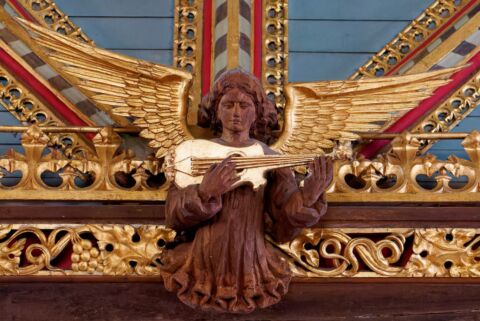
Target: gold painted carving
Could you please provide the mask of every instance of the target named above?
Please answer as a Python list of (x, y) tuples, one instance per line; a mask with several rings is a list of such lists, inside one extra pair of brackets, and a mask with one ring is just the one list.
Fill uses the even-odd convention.
[[(111, 128), (104, 128), (93, 139), (95, 154), (83, 158), (69, 159), (52, 151), (48, 154), (43, 153), (49, 142), (49, 137), (43, 133), (40, 127), (31, 126), (23, 136), (21, 141), (25, 154), (21, 154), (12, 150), (0, 160), (0, 167), (2, 174), (0, 181), (0, 199), (39, 199), (50, 200), (57, 199), (84, 200), (95, 199), (118, 200), (159, 200), (165, 198), (166, 185), (160, 173), (161, 161), (154, 158), (143, 160), (135, 160), (132, 151), (118, 151), (122, 140)], [(15, 182), (9, 181), (14, 173), (19, 173), (14, 177), (19, 177)], [(151, 193), (142, 194), (146, 191), (151, 191)]]
[[(415, 127), (411, 132), (436, 133), (448, 132), (455, 127), (472, 112), (476, 109), (480, 100), (480, 71), (474, 75), (459, 89), (451, 94), (444, 102), (422, 120), (420, 124)], [(423, 152), (429, 149), (436, 141), (422, 140), (420, 142), (419, 150)]]
[(174, 66), (181, 69), (192, 73), (193, 77), (193, 81), (192, 86), (189, 92), (187, 123), (194, 126), (197, 122), (197, 112), (201, 97), (201, 78), (202, 44), (203, 2), (196, 0), (175, 0), (174, 21), (174, 41), (173, 56)]
[(293, 274), (298, 277), (322, 277), (385, 276), (399, 276), (404, 269), (400, 266), (396, 266), (405, 250), (406, 238), (412, 235), (413, 230), (405, 229), (384, 230), (383, 233), (388, 234), (377, 241), (373, 240), (378, 232), (374, 233), (367, 230), (372, 237), (354, 235), (366, 233), (360, 229), (353, 229), (350, 235), (341, 229), (306, 229), (291, 242), (280, 244), (274, 244), (286, 254)]
[(60, 10), (52, 0), (18, 0), (27, 11), (31, 15), (43, 26), (50, 29), (58, 32), (62, 34), (76, 39), (89, 44), (94, 45), (94, 42), (78, 27)]
[[(180, 70), (116, 54), (78, 42), (24, 20), (19, 20), (26, 28), (34, 33), (37, 41), (42, 47), (50, 50), (50, 56), (60, 64), (63, 71), (75, 78), (75, 83), (87, 93), (95, 102), (111, 106), (117, 115), (135, 117), (134, 124), (145, 129), (139, 135), (150, 140), (149, 145), (157, 150), (156, 157), (162, 157), (167, 150), (193, 137), (187, 125), (186, 116), (188, 107), (187, 96), (192, 76)], [(450, 75), (459, 67), (400, 77), (385, 77), (381, 79), (371, 79), (298, 83), (287, 84), (285, 88), (288, 103), (285, 107), (283, 133), (272, 148), (287, 154), (302, 154), (323, 153), (323, 149), (334, 148), (334, 140), (355, 140), (360, 137), (353, 132), (379, 130), (378, 122), (387, 122), (398, 117), (400, 112), (405, 112), (416, 106), (418, 102), (430, 96), (434, 89), (446, 83)], [(270, 10), (277, 14), (286, 8), (280, 6)], [(371, 107), (372, 111), (365, 113), (365, 106)], [(231, 72), (224, 77), (234, 76), (235, 72)], [(276, 44), (283, 47), (282, 40)]]
[[(480, 229), (434, 228), (421, 229), (393, 228), (381, 228), (323, 229), (306, 229), (291, 242), (279, 244), (269, 239), (284, 255), (295, 277), (310, 278), (335, 277), (480, 277), (480, 268), (478, 243), (480, 239)], [(161, 266), (162, 254), (167, 244), (174, 241), (175, 232), (162, 225), (139, 225), (69, 224), (65, 225), (53, 224), (37, 224), (31, 225), (14, 224), (0, 226), (0, 276), (38, 275), (57, 276), (67, 275), (78, 276), (120, 276), (159, 277)], [(58, 267), (59, 257), (63, 257), (62, 268)]]
[(35, 33), (37, 43), (46, 48), (50, 49), (49, 57), (60, 64), (59, 68), (64, 72), (72, 77), (73, 82), (80, 88), (96, 103), (108, 106), (117, 115), (135, 118), (133, 124), (143, 129), (139, 135), (149, 140), (149, 146), (157, 150), (156, 156), (160, 158), (164, 156), (170, 147), (192, 138), (187, 125), (188, 91), (191, 85), (192, 75), (182, 70), (134, 58), (121, 55), (76, 41), (24, 20), (18, 19), (29, 30)]
[(413, 250), (413, 255), (405, 267), (404, 274), (417, 277), (476, 277), (480, 276), (480, 250), (478, 247), (480, 240), (480, 231), (476, 229), (440, 228), (438, 229), (419, 229), (415, 231)]
[[(334, 163), (334, 178), (328, 190), (327, 198), (328, 202), (453, 202), (467, 202), (480, 201), (480, 133), (475, 131), (467, 135), (462, 133), (432, 134), (405, 134), (392, 141), (393, 150), (372, 160), (355, 157), (349, 144), (340, 144), (335, 148), (338, 159)], [(120, 151), (120, 137), (114, 131), (120, 129), (103, 128), (93, 140), (95, 154), (84, 157), (80, 152), (74, 160), (54, 151), (46, 155), (44, 151), (50, 143), (50, 139), (42, 131), (41, 127), (31, 126), (22, 136), (23, 154), (13, 151), (0, 158), (0, 169), (2, 173), (0, 180), (0, 199), (19, 200), (131, 200), (158, 201), (165, 200), (168, 187), (162, 167), (163, 159), (151, 158), (140, 160), (130, 151)], [(463, 145), (470, 159), (463, 159), (453, 156), (444, 161), (436, 159), (433, 155), (417, 156), (420, 139), (437, 139), (447, 135), (452, 138), (465, 137)], [(55, 128), (57, 132), (98, 132), (98, 128)], [(18, 173), (19, 180), (14, 183), (5, 184), (13, 173)], [(18, 128), (2, 126), (0, 132), (18, 131)], [(45, 131), (50, 131), (53, 127), (45, 127)], [(121, 130), (125, 132), (132, 129)]]
[(279, 1), (273, 0), (263, 0), (264, 13), (263, 14), (263, 40), (264, 46), (262, 55), (263, 59), (262, 66), (263, 76), (262, 83), (265, 89), (267, 96), (274, 102), (277, 107), (282, 110), (285, 105), (284, 87), (288, 82), (288, 0)]
[(423, 43), (456, 13), (464, 8), (470, 1), (444, 0), (437, 0), (415, 19), (389, 43), (385, 46), (351, 76), (350, 79), (359, 79), (363, 77), (376, 77), (385, 75), (400, 62), (411, 52)]
[[(20, 121), (26, 123), (41, 126), (54, 126), (63, 125), (63, 122), (52, 113), (41, 102), (37, 100), (35, 96), (31, 95), (27, 88), (15, 80), (16, 79), (2, 67), (0, 65), (0, 96), (3, 102), (3, 106), (16, 118)], [(86, 144), (84, 140), (77, 135), (72, 133), (52, 133), (48, 142), (48, 146), (60, 150), (69, 158), (75, 157), (80, 154), (84, 157), (91, 154), (92, 151), (90, 146)]]
[(474, 131), (465, 138), (462, 144), (471, 160), (461, 159), (455, 156), (451, 156), (445, 161), (438, 160), (434, 155), (428, 154), (417, 158), (417, 151), (421, 141), (409, 134), (404, 134), (393, 141), (391, 153), (380, 156), (374, 160), (358, 159), (336, 163), (334, 184), (329, 191), (335, 192), (380, 193), (400, 193), (425, 195), (425, 200), (429, 200), (428, 193), (458, 193), (464, 195), (479, 192), (480, 164), (480, 132)]
[[(160, 257), (166, 244), (173, 241), (175, 232), (162, 226), (145, 225), (136, 227), (128, 225), (75, 225), (57, 226), (53, 228), (46, 226), (26, 226), (0, 225), (0, 275), (6, 276), (21, 275), (122, 275), (159, 276)], [(53, 262), (63, 252), (71, 245), (73, 251), (70, 257), (71, 267), (67, 269), (62, 269), (55, 266)], [(27, 243), (28, 238), (32, 243)]]
[[(479, 245), (480, 229), (437, 228), (417, 229), (359, 229), (307, 229), (291, 242), (282, 244), (274, 244), (287, 255), (290, 266), (295, 276), (312, 278), (320, 277), (480, 277)], [(412, 239), (411, 243), (407, 242), (408, 237)]]

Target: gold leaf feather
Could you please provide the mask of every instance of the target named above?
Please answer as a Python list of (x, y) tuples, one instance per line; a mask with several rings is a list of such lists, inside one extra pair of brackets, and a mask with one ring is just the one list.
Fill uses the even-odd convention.
[[(438, 87), (448, 83), (450, 75), (464, 67), (458, 67), (412, 75), (355, 80), (310, 82), (310, 83), (288, 83), (285, 88), (286, 100), (284, 127), (282, 135), (272, 148), (286, 154), (301, 154), (325, 148), (333, 148), (335, 139), (354, 140), (361, 138), (354, 132), (378, 130), (381, 126), (377, 122), (386, 122), (398, 118), (401, 114), (416, 106), (423, 100), (429, 97)], [(312, 149), (312, 143), (318, 147)]]
[(184, 140), (193, 138), (188, 130), (185, 117), (186, 113), (188, 89), (191, 83), (191, 74), (169, 67), (121, 55), (80, 42), (44, 28), (22, 19), (16, 18), (24, 27), (33, 34), (41, 46), (50, 51), (49, 56), (59, 63), (60, 67), (66, 74), (70, 75), (77, 86), (86, 90), (92, 100), (99, 103), (111, 106), (114, 113), (120, 115), (138, 117), (133, 123), (147, 129), (141, 131), (140, 136), (152, 140), (149, 145), (157, 150), (156, 157), (162, 157), (173, 144), (177, 145)]

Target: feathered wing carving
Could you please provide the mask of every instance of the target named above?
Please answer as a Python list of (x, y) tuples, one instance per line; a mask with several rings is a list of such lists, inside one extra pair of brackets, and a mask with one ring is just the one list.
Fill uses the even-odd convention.
[(24, 20), (18, 19), (27, 29), (33, 33), (39, 44), (50, 51), (48, 56), (60, 63), (61, 69), (71, 76), (76, 85), (86, 90), (86, 94), (96, 102), (111, 106), (115, 114), (135, 117), (134, 124), (144, 128), (139, 135), (150, 140), (149, 145), (157, 150), (156, 157), (163, 157), (170, 147), (192, 138), (186, 124), (187, 101), (188, 89), (192, 78), (190, 74), (173, 68), (113, 53), (69, 38)]
[(416, 107), (418, 103), (430, 96), (436, 88), (447, 83), (450, 75), (461, 67), (404, 76), (386, 77), (369, 79), (302, 83), (288, 83), (285, 88), (286, 100), (284, 126), (282, 135), (272, 148), (286, 154), (322, 153), (326, 149), (334, 148), (334, 140), (356, 140), (360, 138), (355, 132), (363, 132), (381, 129), (383, 123), (388, 122), (398, 117), (404, 112)]

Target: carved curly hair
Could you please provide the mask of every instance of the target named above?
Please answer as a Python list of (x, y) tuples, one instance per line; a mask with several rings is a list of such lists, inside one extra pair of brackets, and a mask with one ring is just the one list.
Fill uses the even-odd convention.
[(221, 123), (217, 116), (219, 103), (223, 96), (229, 91), (236, 88), (242, 91), (252, 99), (256, 108), (256, 118), (250, 130), (250, 136), (267, 143), (270, 137), (270, 131), (278, 128), (277, 113), (274, 105), (267, 97), (258, 79), (249, 73), (238, 69), (234, 69), (225, 72), (216, 80), (210, 93), (204, 96), (199, 106), (198, 119), (198, 125), (205, 128), (211, 128), (215, 134), (221, 133), (222, 129)]

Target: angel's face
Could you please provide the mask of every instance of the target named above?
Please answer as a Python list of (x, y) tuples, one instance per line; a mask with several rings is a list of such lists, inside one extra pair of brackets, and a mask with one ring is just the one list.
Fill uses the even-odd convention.
[(249, 132), (251, 127), (255, 120), (256, 116), (256, 110), (255, 105), (250, 96), (239, 89), (235, 88), (229, 91), (220, 99), (218, 110), (218, 119), (221, 121), (223, 130), (227, 130), (236, 133), (245, 132)]

